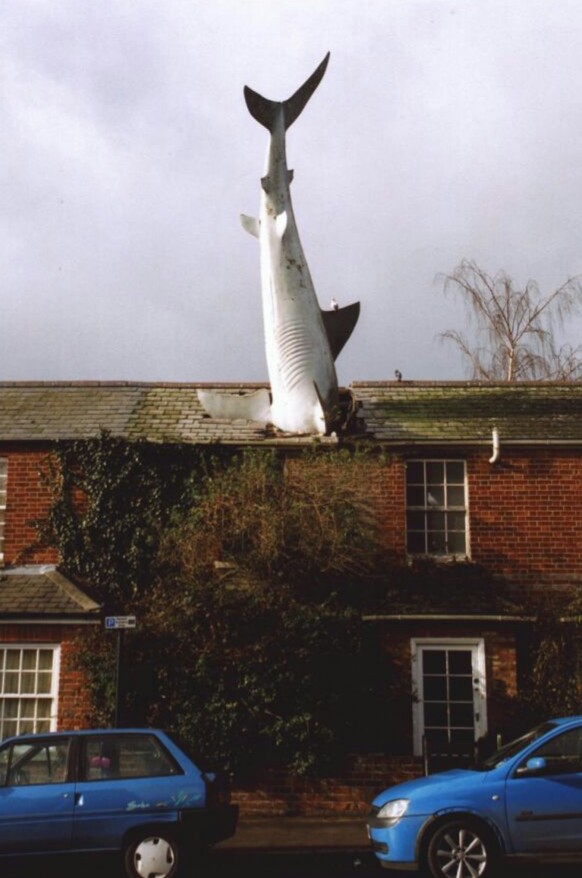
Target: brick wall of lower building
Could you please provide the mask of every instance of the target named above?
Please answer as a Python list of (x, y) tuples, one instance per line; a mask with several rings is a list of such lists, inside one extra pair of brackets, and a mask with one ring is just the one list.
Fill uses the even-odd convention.
[(365, 815), (369, 812), (371, 802), (377, 793), (396, 783), (422, 775), (423, 771), (422, 761), (409, 756), (387, 756), (383, 754), (367, 754), (348, 757), (340, 772), (331, 777), (319, 778), (305, 778), (292, 776), (283, 769), (271, 769), (263, 773), (259, 780), (248, 786), (234, 787), (233, 800), (240, 806), (242, 818), (262, 817), (278, 815), (295, 816), (312, 816), (330, 814), (341, 816)]

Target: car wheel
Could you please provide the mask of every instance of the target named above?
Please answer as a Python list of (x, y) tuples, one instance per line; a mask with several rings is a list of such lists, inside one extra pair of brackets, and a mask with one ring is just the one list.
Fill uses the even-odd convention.
[(433, 878), (485, 878), (489, 875), (498, 854), (498, 847), (492, 834), (486, 827), (467, 818), (454, 820), (440, 825), (431, 836), (426, 851), (427, 865)]
[(126, 847), (124, 853), (125, 870), (128, 878), (173, 878), (177, 875), (180, 858), (178, 844), (172, 835), (164, 831), (158, 833), (151, 831), (135, 837)]

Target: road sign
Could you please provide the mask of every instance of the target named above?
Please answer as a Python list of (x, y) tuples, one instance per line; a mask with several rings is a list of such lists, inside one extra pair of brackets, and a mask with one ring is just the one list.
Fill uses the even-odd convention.
[(105, 625), (106, 629), (113, 630), (136, 628), (136, 616), (111, 616), (105, 618)]

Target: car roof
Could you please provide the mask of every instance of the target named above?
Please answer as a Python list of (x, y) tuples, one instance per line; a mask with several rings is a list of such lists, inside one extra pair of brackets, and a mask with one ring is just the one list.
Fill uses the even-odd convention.
[(549, 720), (551, 722), (557, 725), (564, 725), (572, 723), (574, 724), (578, 722), (582, 722), (582, 715), (573, 715), (575, 716), (562, 717)]
[(0, 743), (33, 741), (39, 739), (54, 738), (76, 736), (103, 735), (112, 735), (146, 733), (163, 734), (162, 730), (149, 727), (124, 727), (122, 728), (106, 728), (62, 730), (40, 733), (26, 733), (7, 738)]

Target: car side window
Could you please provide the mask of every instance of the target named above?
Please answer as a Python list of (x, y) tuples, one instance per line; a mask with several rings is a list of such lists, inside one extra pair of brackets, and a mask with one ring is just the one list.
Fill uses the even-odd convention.
[(21, 742), (15, 743), (0, 752), (0, 781), (3, 786), (18, 786), (42, 784), (54, 784), (66, 782), (68, 774), (68, 763), (70, 744), (70, 738), (64, 738), (57, 741), (38, 741), (33, 743)]
[(85, 739), (83, 762), (85, 780), (92, 781), (174, 775), (180, 773), (180, 769), (155, 736), (146, 734), (91, 736)]
[(568, 730), (560, 735), (554, 737), (529, 754), (527, 758), (517, 768), (518, 775), (526, 770), (526, 763), (533, 758), (544, 758), (545, 766), (540, 773), (547, 775), (578, 772), (582, 772), (582, 726)]

